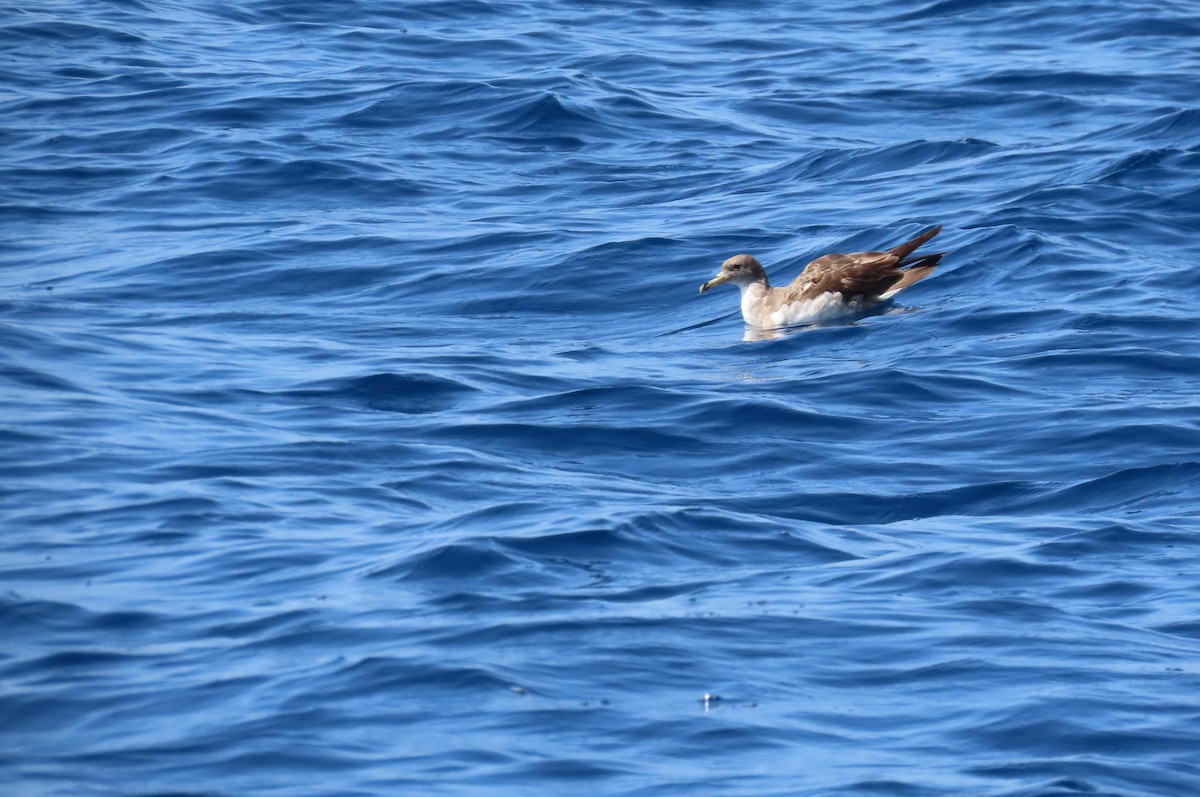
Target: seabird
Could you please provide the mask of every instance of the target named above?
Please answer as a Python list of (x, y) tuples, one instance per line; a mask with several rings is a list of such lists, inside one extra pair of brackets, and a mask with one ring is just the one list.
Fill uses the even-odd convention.
[(844, 254), (827, 254), (808, 263), (803, 272), (787, 287), (772, 288), (762, 264), (752, 255), (740, 254), (725, 260), (718, 276), (700, 286), (700, 294), (727, 281), (740, 287), (742, 316), (747, 324), (762, 329), (773, 329), (862, 311), (891, 298), (900, 291), (930, 275), (945, 253), (911, 256), (921, 246), (938, 234), (943, 228), (939, 225), (906, 242), (887, 250)]

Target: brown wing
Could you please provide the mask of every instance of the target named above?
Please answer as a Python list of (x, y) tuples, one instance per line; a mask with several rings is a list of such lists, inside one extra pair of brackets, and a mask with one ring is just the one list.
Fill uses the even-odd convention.
[(875, 300), (890, 290), (897, 291), (927, 276), (935, 269), (943, 253), (925, 256), (910, 257), (916, 249), (937, 235), (943, 228), (939, 225), (885, 252), (879, 251), (825, 255), (809, 263), (797, 279), (785, 289), (787, 296), (784, 303), (802, 299), (810, 299), (829, 292), (838, 292), (847, 300), (860, 296)]
[(790, 295), (788, 301), (814, 298), (828, 292), (838, 292), (847, 300), (860, 296), (875, 298), (883, 294), (904, 275), (897, 265), (901, 259), (890, 252), (860, 252), (848, 254), (827, 254), (809, 263), (797, 279), (786, 289)]

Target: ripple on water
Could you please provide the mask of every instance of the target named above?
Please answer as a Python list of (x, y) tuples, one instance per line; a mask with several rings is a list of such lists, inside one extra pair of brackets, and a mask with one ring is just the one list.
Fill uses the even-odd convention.
[[(250, 793), (933, 795), (1192, 794), (1197, 780), (1196, 454), (1197, 288), (1194, 16), (1184, 6), (1131, 1), (1095, 9), (940, 0), (912, 5), (649, 4), (636, 0), (596, 9), (458, 0), (419, 4), (273, 2), (175, 9), (132, 2), (21, 9), (0, 25), (6, 88), (0, 155), (0, 518), (5, 546), (0, 558), (0, 791), (5, 794)], [(947, 254), (937, 274), (877, 313), (759, 335), (742, 328), (734, 292), (698, 297), (695, 287), (737, 251), (758, 255), (780, 285), (824, 252), (870, 250), (937, 222)]]

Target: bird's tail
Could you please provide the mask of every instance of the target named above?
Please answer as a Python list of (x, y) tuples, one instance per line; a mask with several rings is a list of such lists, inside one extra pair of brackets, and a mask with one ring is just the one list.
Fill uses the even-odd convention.
[[(901, 262), (910, 255), (917, 249), (937, 235), (942, 230), (942, 226), (938, 225), (912, 239), (889, 250), (889, 253), (896, 256)], [(904, 265), (903, 262), (898, 265)]]
[(945, 253), (937, 253), (918, 258), (914, 258), (901, 264), (906, 265), (911, 263), (908, 268), (903, 269), (901, 278), (888, 288), (885, 298), (889, 298), (904, 289), (932, 274), (937, 267)]

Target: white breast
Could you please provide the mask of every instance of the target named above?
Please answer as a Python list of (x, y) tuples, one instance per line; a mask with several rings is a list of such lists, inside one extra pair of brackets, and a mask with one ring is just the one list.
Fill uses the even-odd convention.
[(743, 317), (746, 323), (753, 326), (764, 327), (771, 326), (769, 319), (770, 311), (768, 300), (769, 292), (761, 283), (754, 283), (747, 286), (741, 286), (741, 308)]
[(774, 309), (770, 293), (760, 282), (742, 288), (741, 303), (742, 314), (746, 324), (763, 329), (768, 329), (824, 321), (855, 314), (863, 310), (863, 302), (857, 298), (846, 303), (840, 293), (828, 292), (813, 298), (794, 302)]
[(861, 313), (864, 306), (860, 297), (856, 297), (847, 303), (841, 294), (836, 292), (827, 292), (816, 297), (787, 304), (770, 314), (769, 319), (773, 327), (788, 326), (832, 320)]

